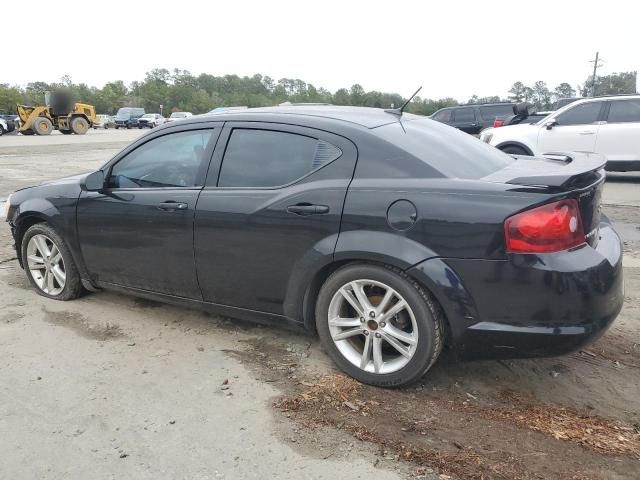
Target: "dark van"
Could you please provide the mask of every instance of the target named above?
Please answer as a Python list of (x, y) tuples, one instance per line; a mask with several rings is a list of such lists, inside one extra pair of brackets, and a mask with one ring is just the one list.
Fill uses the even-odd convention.
[(481, 130), (493, 126), (495, 118), (514, 114), (514, 103), (503, 103), (479, 104), (473, 104), (444, 108), (434, 113), (430, 118), (454, 127), (467, 133), (475, 135), (479, 134)]
[(115, 117), (115, 129), (124, 128), (130, 129), (128, 128), (138, 127), (138, 121), (145, 113), (145, 109), (136, 107), (124, 107), (119, 109)]

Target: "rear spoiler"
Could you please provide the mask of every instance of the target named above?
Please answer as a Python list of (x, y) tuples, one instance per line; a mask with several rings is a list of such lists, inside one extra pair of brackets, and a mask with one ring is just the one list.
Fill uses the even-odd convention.
[(541, 157), (519, 156), (513, 156), (517, 159), (507, 167), (484, 178), (487, 180), (510, 184), (528, 186), (561, 187), (569, 187), (592, 175), (606, 166), (606, 159), (602, 154), (575, 152), (548, 152)]

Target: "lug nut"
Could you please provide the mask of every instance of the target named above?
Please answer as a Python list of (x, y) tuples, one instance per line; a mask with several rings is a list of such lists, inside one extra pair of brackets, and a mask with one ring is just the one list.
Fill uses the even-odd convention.
[(381, 323), (380, 321), (380, 326), (384, 328), (386, 326), (386, 322), (382, 321)]
[(365, 318), (364, 317), (360, 317), (360, 322), (363, 323), (365, 322)]
[(371, 318), (375, 318), (376, 315), (374, 311), (371, 311), (369, 315)]
[(376, 338), (381, 338), (381, 334), (379, 333), (377, 333), (375, 334)]
[(364, 329), (363, 333), (366, 337), (367, 336), (369, 335), (369, 331), (365, 330)]

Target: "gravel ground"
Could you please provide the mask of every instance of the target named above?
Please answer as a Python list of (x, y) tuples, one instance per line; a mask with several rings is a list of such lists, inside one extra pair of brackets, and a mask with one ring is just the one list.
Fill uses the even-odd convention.
[[(612, 175), (605, 189), (603, 211), (612, 218), (625, 241), (626, 305), (620, 317), (609, 332), (586, 351), (556, 359), (455, 363), (445, 355), (423, 381), (408, 389), (389, 391), (363, 387), (337, 373), (314, 338), (213, 316), (200, 312), (106, 292), (65, 303), (47, 300), (33, 293), (15, 260), (8, 228), (0, 224), (0, 430), (0, 478), (24, 479), (147, 478), (314, 478), (350, 479), (441, 478), (636, 478), (640, 467), (640, 350), (639, 339), (640, 289), (640, 175)], [(85, 136), (24, 137), (13, 135), (0, 137), (0, 200), (16, 188), (75, 173), (93, 170), (143, 131), (92, 131)]]

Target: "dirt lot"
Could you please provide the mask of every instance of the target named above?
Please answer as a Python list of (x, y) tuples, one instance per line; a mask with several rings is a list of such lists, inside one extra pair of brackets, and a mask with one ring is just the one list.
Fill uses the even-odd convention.
[[(604, 193), (604, 212), (614, 220), (625, 241), (626, 306), (611, 330), (589, 349), (561, 359), (456, 363), (446, 354), (422, 382), (407, 389), (392, 391), (363, 387), (335, 371), (315, 338), (106, 292), (65, 303), (46, 300), (32, 292), (12, 250), (8, 228), (0, 224), (0, 478), (24, 479), (149, 478), (213, 479), (218, 478), (361, 478), (636, 479), (640, 468), (640, 175), (612, 175)], [(15, 188), (74, 173), (93, 170), (140, 133), (139, 131), (92, 131), (84, 137), (53, 135), (49, 137), (0, 137), (0, 202)]]

